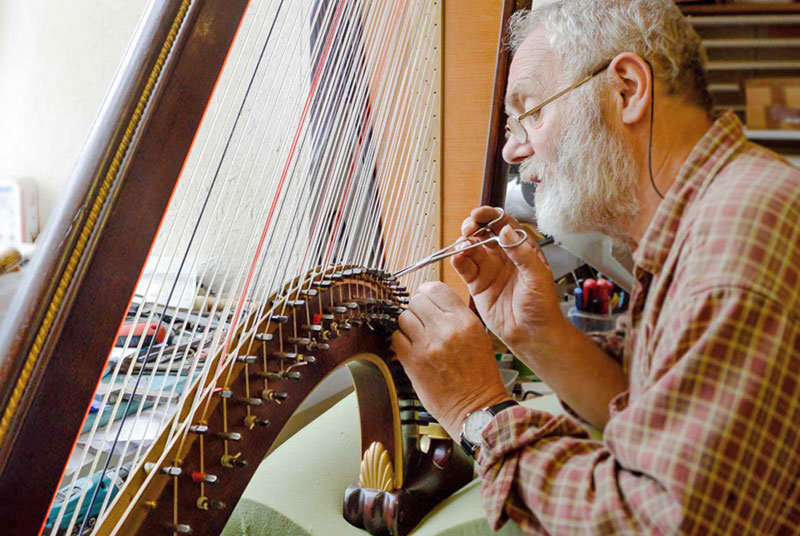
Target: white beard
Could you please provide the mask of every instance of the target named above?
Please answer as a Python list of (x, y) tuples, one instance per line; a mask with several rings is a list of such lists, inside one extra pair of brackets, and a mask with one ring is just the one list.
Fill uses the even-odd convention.
[(522, 164), (520, 170), (521, 179), (527, 182), (537, 176), (540, 181), (535, 196), (537, 223), (540, 231), (551, 236), (597, 232), (628, 242), (630, 226), (639, 209), (636, 187), (641, 165), (636, 161), (632, 150), (614, 133), (608, 129), (602, 116), (599, 94), (594, 98), (578, 90), (575, 97), (564, 103), (564, 109), (576, 110), (566, 120), (554, 163), (548, 164), (530, 159)]

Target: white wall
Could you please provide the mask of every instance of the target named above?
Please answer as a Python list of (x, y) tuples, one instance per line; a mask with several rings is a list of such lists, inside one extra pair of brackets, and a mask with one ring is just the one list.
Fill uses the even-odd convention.
[(45, 224), (58, 197), (64, 189), (83, 144), (130, 39), (148, 0), (0, 0), (0, 178), (31, 178), (38, 186), (40, 202), (40, 225)]

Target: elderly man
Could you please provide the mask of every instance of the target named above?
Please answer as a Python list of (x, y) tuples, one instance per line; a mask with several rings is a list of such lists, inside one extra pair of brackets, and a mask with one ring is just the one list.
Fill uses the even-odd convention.
[[(557, 417), (511, 403), (497, 374), (491, 344), (479, 320), (448, 288), (440, 284), (424, 285), (401, 317), (393, 346), (427, 409), (477, 458), (489, 523), (497, 529), (510, 517), (529, 533), (746, 534), (797, 534), (800, 518), (800, 172), (770, 152), (746, 141), (739, 119), (731, 112), (713, 120), (700, 39), (670, 0), (559, 0), (513, 18), (509, 40), (515, 53), (509, 75), (507, 103), (509, 137), (503, 153), (508, 162), (520, 164), (523, 180), (537, 182), (536, 206), (539, 228), (551, 234), (599, 231), (629, 243), (634, 250), (636, 286), (623, 338), (592, 339), (580, 333), (562, 317), (552, 276), (541, 251), (531, 242), (514, 249), (484, 247), (459, 254), (452, 262), (468, 287), (484, 322), (583, 419), (603, 429), (603, 442), (592, 441), (573, 417)], [(462, 226), (465, 236), (497, 215), (493, 208), (477, 208)], [(504, 244), (514, 243), (516, 222), (507, 217), (494, 227)]]

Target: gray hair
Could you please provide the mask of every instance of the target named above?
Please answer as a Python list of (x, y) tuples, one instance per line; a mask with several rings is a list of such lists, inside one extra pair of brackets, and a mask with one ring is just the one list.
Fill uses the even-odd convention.
[(656, 77), (664, 82), (669, 93), (683, 96), (690, 102), (699, 106), (710, 114), (712, 109), (712, 101), (708, 87), (706, 71), (707, 56), (699, 36), (672, 0), (556, 0), (539, 4), (531, 10), (523, 10), (514, 14), (509, 23), (507, 42), (512, 51), (516, 51), (528, 35), (539, 25), (544, 27), (552, 49), (562, 64), (566, 75), (573, 79), (584, 75), (601, 66), (622, 52), (632, 52), (651, 62)]

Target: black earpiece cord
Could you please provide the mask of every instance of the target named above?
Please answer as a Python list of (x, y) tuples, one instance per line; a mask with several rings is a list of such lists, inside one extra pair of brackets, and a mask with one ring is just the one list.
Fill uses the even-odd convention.
[(648, 161), (650, 180), (653, 187), (658, 196), (662, 199), (666, 198), (660, 191), (655, 183), (652, 164), (652, 154), (653, 138), (654, 120), (655, 108), (654, 103), (655, 81), (654, 72), (651, 63), (647, 61), (650, 70), (652, 83), (650, 99), (651, 101), (651, 111), (649, 137), (648, 156)]

